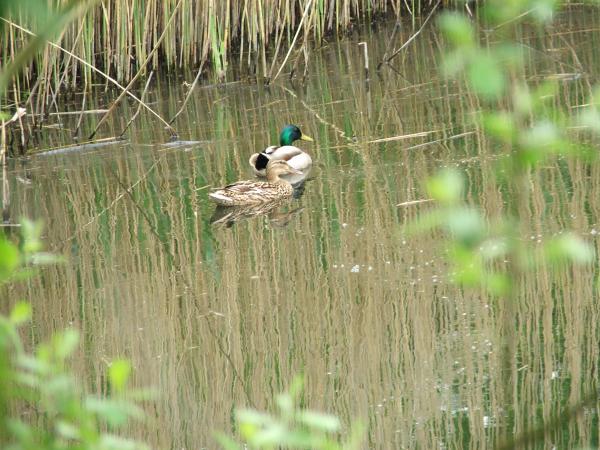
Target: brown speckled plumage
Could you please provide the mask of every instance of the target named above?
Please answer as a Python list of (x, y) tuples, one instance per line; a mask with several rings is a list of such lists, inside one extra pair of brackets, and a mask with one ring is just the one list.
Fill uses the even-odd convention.
[(241, 181), (221, 188), (209, 194), (210, 199), (220, 205), (227, 206), (231, 206), (250, 205), (264, 203), (292, 196), (293, 190), (292, 185), (287, 181), (280, 178), (280, 175), (291, 174), (301, 174), (301, 172), (293, 168), (286, 162), (282, 160), (270, 161), (266, 168), (267, 176), (267, 181), (261, 181), (251, 180)]

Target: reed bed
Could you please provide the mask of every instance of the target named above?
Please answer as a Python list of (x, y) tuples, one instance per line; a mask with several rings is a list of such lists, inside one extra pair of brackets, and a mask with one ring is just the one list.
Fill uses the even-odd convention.
[[(422, 11), (432, 9), (431, 0), (279, 0), (263, 2), (256, 0), (143, 0), (134, 2), (113, 0), (94, 1), (87, 0), (90, 6), (36, 55), (4, 94), (0, 103), (3, 109), (27, 108), (29, 118), (25, 124), (11, 129), (11, 142), (19, 143), (19, 153), (26, 154), (33, 129), (40, 127), (50, 112), (59, 113), (57, 98), (65, 92), (89, 91), (92, 86), (102, 84), (105, 88), (116, 87), (121, 93), (134, 97), (131, 90), (144, 83), (135, 81), (154, 70), (159, 73), (192, 70), (196, 72), (192, 86), (196, 86), (199, 79), (211, 75), (219, 82), (251, 76), (269, 82), (284, 72), (296, 73), (299, 67), (308, 70), (311, 46), (323, 44), (326, 36), (338, 36), (353, 29), (355, 24), (368, 22), (382, 16), (401, 18), (404, 14), (415, 17)], [(13, 60), (37, 30), (34, 18), (22, 11), (1, 19), (0, 63), (5, 64)], [(49, 11), (57, 11), (64, 4), (64, 0), (49, 0)], [(156, 118), (169, 128), (166, 120), (155, 113)], [(171, 135), (177, 135), (176, 130), (170, 129)]]
[[(370, 20), (379, 15), (389, 14), (399, 17), (403, 14), (414, 14), (431, 5), (428, 1), (402, 0), (280, 0), (263, 2), (255, 0), (154, 0), (130, 1), (104, 0), (89, 8), (83, 16), (67, 26), (55, 41), (62, 49), (47, 47), (24, 73), (22, 91), (30, 90), (38, 79), (43, 79), (45, 85), (38, 88), (41, 92), (56, 91), (65, 86), (89, 86), (95, 78), (92, 70), (70, 56), (67, 51), (88, 62), (120, 82), (129, 81), (139, 70), (195, 68), (203, 66), (211, 69), (221, 78), (230, 73), (229, 68), (234, 65), (263, 77), (271, 77), (274, 70), (273, 65), (289, 48), (295, 35), (299, 31), (299, 48), (308, 40), (320, 44), (326, 35), (347, 32), (357, 21)], [(3, 36), (0, 46), (0, 60), (4, 63), (12, 59), (29, 37), (23, 29), (35, 32), (36, 28), (24, 13), (7, 18), (11, 23), (4, 23)], [(157, 45), (159, 37), (164, 31), (166, 35), (147, 68), (140, 65)], [(62, 0), (50, 0), (55, 9), (62, 4)], [(174, 13), (174, 23), (167, 28), (167, 24)]]

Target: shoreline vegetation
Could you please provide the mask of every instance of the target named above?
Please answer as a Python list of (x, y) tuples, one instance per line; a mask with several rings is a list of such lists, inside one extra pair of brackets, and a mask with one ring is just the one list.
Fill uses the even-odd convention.
[[(437, 2), (432, 0), (281, 0), (269, 2), (245, 0), (153, 0), (133, 2), (107, 0), (80, 2), (86, 9), (79, 17), (69, 23), (52, 41), (56, 45), (42, 49), (23, 73), (24, 87), (30, 87), (39, 76), (68, 86), (89, 85), (93, 79), (93, 69), (81, 63), (79, 58), (121, 83), (128, 82), (141, 70), (205, 69), (213, 71), (217, 79), (224, 80), (232, 67), (241, 68), (259, 77), (268, 79), (274, 76), (284, 56), (290, 50), (300, 53), (310, 43), (321, 44), (326, 36), (343, 34), (352, 29), (355, 24), (384, 16), (395, 18), (426, 15)], [(0, 56), (3, 64), (12, 59), (36, 31), (36, 27), (27, 15), (19, 13), (2, 18), (4, 28)], [(57, 11), (65, 1), (52, 0), (52, 10)], [(292, 63), (301, 55), (294, 55), (289, 58)], [(444, 0), (443, 7), (451, 2)]]
[[(324, 43), (328, 36), (339, 36), (351, 31), (356, 24), (370, 22), (379, 18), (430, 17), (437, 7), (451, 5), (449, 0), (294, 0), (263, 2), (245, 0), (149, 0), (134, 2), (111, 0), (68, 1), (52, 0), (40, 11), (0, 5), (0, 58), (2, 69), (0, 88), (3, 98), (1, 107), (8, 119), (17, 108), (25, 108), (33, 128), (38, 128), (51, 112), (60, 113), (56, 103), (60, 95), (77, 90), (87, 91), (97, 84), (117, 88), (118, 96), (99, 120), (98, 127), (86, 140), (93, 141), (100, 125), (126, 95), (156, 117), (174, 138), (178, 135), (172, 124), (181, 111), (171, 118), (162, 118), (131, 90), (141, 89), (153, 71), (170, 72), (183, 71), (195, 73), (181, 110), (200, 79), (212, 79), (216, 82), (235, 81), (243, 71), (268, 85), (281, 75), (305, 77), (309, 68), (310, 46)], [(19, 135), (11, 139), (19, 149), (19, 154), (25, 154), (29, 145), (30, 130), (25, 130), (21, 121), (13, 123), (9, 132)], [(390, 41), (390, 46), (401, 46), (403, 42), (394, 42), (395, 32)], [(64, 23), (60, 28), (49, 24), (54, 21)], [(14, 145), (10, 145), (10, 153), (15, 155)], [(389, 48), (392, 55), (396, 48)]]

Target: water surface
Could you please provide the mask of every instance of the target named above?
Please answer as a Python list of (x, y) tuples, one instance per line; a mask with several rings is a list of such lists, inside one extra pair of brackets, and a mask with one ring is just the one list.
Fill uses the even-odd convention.
[[(364, 448), (490, 448), (508, 431), (518, 432), (537, 425), (599, 383), (600, 306), (596, 285), (598, 266), (555, 272), (549, 267), (528, 278), (519, 294), (514, 330), (518, 352), (514, 387), (507, 386), (501, 358), (504, 304), (478, 290), (463, 290), (450, 283), (442, 233), (407, 236), (401, 227), (433, 207), (432, 203), (398, 204), (427, 198), (423, 180), (448, 165), (465, 170), (468, 180), (467, 202), (482, 208), (491, 219), (503, 210), (507, 194), (497, 188), (496, 169), (500, 152), (473, 123), (479, 100), (460, 83), (442, 78), (438, 58), (443, 39), (430, 27), (388, 68), (365, 79), (360, 41), (367, 41), (372, 68), (382, 57), (394, 23), (384, 23), (311, 51), (305, 84), (283, 77), (269, 89), (250, 80), (218, 86), (207, 83), (197, 89), (175, 125), (182, 143), (165, 145), (169, 136), (155, 119), (143, 111), (122, 142), (12, 161), (8, 171), (11, 218), (24, 216), (45, 221), (45, 240), (51, 251), (68, 256), (68, 263), (43, 269), (39, 277), (11, 288), (10, 300), (29, 299), (35, 309), (30, 341), (40, 341), (70, 325), (82, 331), (82, 346), (73, 363), (91, 391), (106, 392), (106, 366), (113, 357), (129, 358), (135, 366), (134, 384), (155, 387), (160, 397), (147, 407), (148, 422), (131, 426), (130, 432), (158, 448), (215, 448), (212, 430), (232, 431), (233, 410), (239, 406), (273, 410), (275, 395), (288, 387), (295, 374), (306, 374), (304, 405), (340, 416), (346, 428), (357, 418), (369, 426)], [(317, 142), (301, 144), (316, 162), (301, 196), (271, 212), (228, 225), (210, 225), (215, 207), (206, 199), (209, 188), (252, 176), (247, 161), (250, 154), (275, 142), (281, 126), (295, 122)], [(525, 50), (530, 82), (563, 75), (555, 105), (569, 111), (584, 103), (600, 67), (597, 50), (600, 19), (593, 9), (576, 9), (560, 17), (556, 26), (543, 35), (528, 27), (513, 31)], [(540, 242), (566, 229), (573, 229), (597, 247), (600, 209), (600, 166), (559, 158), (531, 175), (532, 193), (527, 209), (520, 211), (531, 241)], [(592, 408), (537, 447), (569, 449), (598, 445), (598, 414)], [(147, 95), (151, 106), (167, 119), (178, 111), (194, 73), (160, 78)], [(77, 116), (63, 116), (61, 129), (45, 129), (40, 147), (61, 148), (70, 143), (68, 132), (76, 127)], [(117, 135), (138, 106), (125, 103), (101, 133), (106, 137)], [(114, 94), (97, 89), (86, 104), (107, 108)], [(83, 136), (94, 128), (99, 116), (83, 116)], [(64, 109), (78, 110), (82, 96), (76, 96)], [(415, 30), (406, 22), (399, 43)]]

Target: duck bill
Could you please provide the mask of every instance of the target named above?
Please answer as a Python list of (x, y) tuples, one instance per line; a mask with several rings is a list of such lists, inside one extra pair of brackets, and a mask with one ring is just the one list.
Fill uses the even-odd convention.
[(302, 175), (303, 173), (303, 172), (297, 169), (291, 168), (290, 173), (293, 174)]
[(305, 141), (314, 142), (314, 139), (309, 136), (302, 134), (300, 138), (300, 139)]

